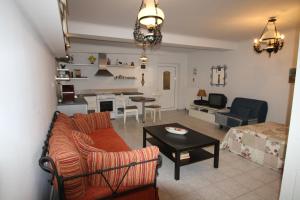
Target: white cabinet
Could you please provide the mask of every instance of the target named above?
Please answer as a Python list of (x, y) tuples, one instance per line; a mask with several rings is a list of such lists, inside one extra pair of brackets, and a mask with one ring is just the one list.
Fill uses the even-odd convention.
[(88, 105), (88, 110), (95, 111), (97, 111), (97, 104), (96, 95), (94, 96), (84, 96), (84, 99), (87, 101)]
[(57, 110), (70, 116), (74, 115), (76, 113), (80, 113), (87, 114), (87, 104), (80, 104), (76, 105), (77, 104), (73, 105), (59, 105), (57, 106)]
[(218, 112), (225, 112), (229, 111), (229, 110), (225, 108), (223, 109), (219, 109), (213, 108), (206, 106), (200, 106), (192, 104), (189, 109), (189, 116), (197, 118), (211, 123), (216, 124), (215, 121), (215, 113)]

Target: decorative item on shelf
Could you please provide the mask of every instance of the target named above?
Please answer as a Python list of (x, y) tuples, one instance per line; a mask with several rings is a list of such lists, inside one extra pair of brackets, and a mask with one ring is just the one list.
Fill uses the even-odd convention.
[(88, 59), (90, 62), (90, 64), (94, 64), (96, 60), (96, 57), (92, 55), (91, 54), (88, 58)]
[(150, 46), (151, 48), (155, 46), (160, 44), (162, 39), (161, 28), (162, 25), (165, 17), (163, 12), (158, 6), (158, 4), (156, 0), (148, 0), (146, 4), (144, 0), (142, 0), (142, 2), (139, 11), (138, 16), (136, 19), (133, 35), (134, 36), (134, 40), (139, 44)]
[(116, 80), (117, 79), (130, 80), (134, 80), (137, 78), (133, 76), (129, 76), (117, 75), (119, 76), (115, 76), (114, 79)]
[[(183, 152), (181, 153), (180, 154), (180, 160), (183, 160), (191, 158), (190, 157), (189, 152)], [(172, 153), (173, 158), (175, 158), (175, 153)]]
[(206, 97), (207, 95), (205, 90), (203, 89), (199, 89), (197, 95), (199, 98), (200, 96), (200, 100), (203, 101), (202, 97)]
[(70, 78), (73, 78), (73, 73), (74, 72), (70, 71)]
[(133, 60), (130, 65), (130, 66), (134, 67), (135, 66)]
[(67, 55), (64, 57), (57, 57), (55, 58), (57, 62), (58, 62), (73, 63), (73, 59), (74, 61), (73, 56)]
[(79, 69), (74, 69), (75, 78), (81, 78), (81, 70)]
[(271, 53), (276, 53), (280, 50), (281, 50), (284, 44), (284, 35), (279, 33), (279, 31), (278, 31), (275, 23), (277, 19), (275, 18), (277, 17), (270, 17), (265, 27), (264, 28), (262, 33), (259, 39), (254, 39), (254, 43), (253, 46), (254, 50), (258, 53), (265, 51), (269, 53), (269, 57), (271, 57)]
[(211, 69), (211, 75), (210, 79), (211, 77), (210, 85), (213, 86), (225, 86), (226, 82), (225, 81), (227, 76), (226, 72), (227, 66), (225, 65), (222, 66), (220, 65), (216, 66), (212, 66)]
[(142, 77), (141, 84), (143, 87), (145, 83), (144, 77), (144, 73), (142, 73)]
[(111, 61), (108, 57), (107, 60), (107, 65), (111, 65)]
[(291, 68), (289, 71), (289, 83), (295, 83), (296, 72), (296, 68)]
[(60, 64), (61, 69), (65, 69), (66, 65), (67, 64)]

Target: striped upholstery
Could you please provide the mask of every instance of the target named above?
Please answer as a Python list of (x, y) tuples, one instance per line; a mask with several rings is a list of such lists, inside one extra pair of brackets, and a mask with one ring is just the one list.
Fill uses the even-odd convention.
[[(89, 154), (87, 158), (88, 168), (88, 172), (95, 172), (96, 170), (109, 168), (128, 164), (132, 162), (136, 162), (148, 160), (157, 158), (159, 153), (159, 149), (155, 146), (152, 146), (141, 149), (123, 152), (94, 152)], [(137, 165), (131, 168), (123, 181), (121, 185), (126, 187), (131, 186), (136, 186), (148, 184), (153, 183), (155, 178), (156, 168), (157, 162), (149, 162), (139, 165)], [(121, 180), (126, 168), (115, 170), (103, 173), (104, 175), (112, 186), (117, 186)], [(89, 181), (90, 185), (95, 186), (107, 186), (107, 185), (103, 178), (99, 175), (93, 175), (89, 177)]]
[(76, 117), (78, 118), (74, 118), (73, 121), (76, 126), (78, 130), (84, 133), (88, 134), (92, 132), (93, 132), (93, 130), (90, 126), (86, 119), (83, 117)]
[(99, 112), (97, 113), (92, 113), (92, 114), (94, 118), (94, 120), (96, 124), (96, 129), (108, 128), (112, 128), (112, 126), (110, 118), (110, 113), (108, 112)]
[[(50, 138), (50, 142), (49, 155), (53, 160), (56, 166), (59, 175), (66, 177), (84, 173), (88, 169), (83, 165), (84, 163), (75, 146), (71, 140), (65, 135), (61, 134), (62, 135), (56, 134)], [(85, 194), (87, 185), (87, 178), (80, 178), (69, 181), (64, 182), (64, 188), (66, 199), (71, 199), (73, 200), (82, 199)], [(57, 188), (56, 180), (54, 180), (54, 186)]]
[(78, 113), (74, 114), (74, 118), (76, 119), (80, 118), (84, 118), (86, 120), (90, 127), (93, 131), (98, 129), (105, 128), (112, 128), (112, 125), (110, 119), (110, 113), (108, 112), (97, 112), (99, 113), (84, 114)]
[(75, 129), (74, 123), (71, 118), (67, 116), (67, 115), (63, 113), (59, 113), (57, 116), (56, 122), (61, 122), (68, 126), (68, 127), (73, 129), (74, 127)]
[(86, 160), (89, 153), (92, 152), (104, 152), (104, 150), (100, 149), (97, 148), (92, 146), (94, 143), (91, 138), (87, 135), (83, 133), (76, 131), (72, 131), (72, 133), (73, 139), (77, 148), (80, 153), (80, 154), (84, 160)]

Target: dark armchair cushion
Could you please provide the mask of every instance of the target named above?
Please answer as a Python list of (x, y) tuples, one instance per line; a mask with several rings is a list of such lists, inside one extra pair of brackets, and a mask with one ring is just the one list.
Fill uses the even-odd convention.
[(251, 109), (244, 107), (239, 107), (241, 108), (237, 109), (235, 114), (238, 116), (239, 116), (239, 118), (243, 119), (247, 119), (249, 117), (251, 110)]

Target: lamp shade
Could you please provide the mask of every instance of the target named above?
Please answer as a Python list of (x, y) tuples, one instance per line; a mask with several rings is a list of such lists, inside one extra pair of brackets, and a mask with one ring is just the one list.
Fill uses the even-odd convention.
[(197, 92), (197, 96), (202, 97), (206, 97), (207, 95), (205, 90), (203, 89), (199, 89), (198, 94)]
[(144, 8), (140, 10), (140, 11), (138, 14), (138, 19), (140, 23), (148, 28), (153, 28), (157, 26), (158, 25), (162, 24), (165, 17), (163, 12), (160, 8), (152, 6), (148, 6)]

